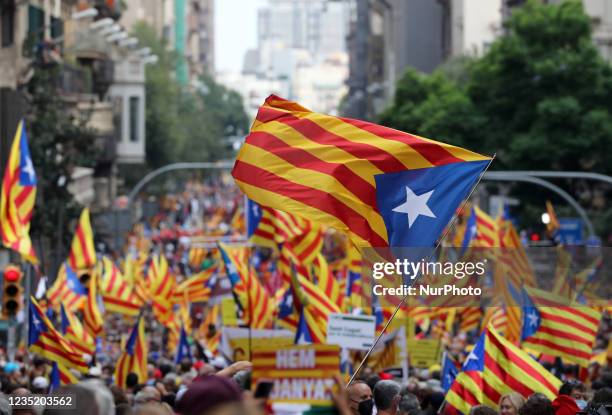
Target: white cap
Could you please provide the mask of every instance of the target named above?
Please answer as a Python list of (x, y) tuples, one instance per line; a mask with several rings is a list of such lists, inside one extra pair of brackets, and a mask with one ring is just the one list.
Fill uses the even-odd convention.
[(34, 378), (32, 382), (32, 386), (39, 389), (45, 389), (49, 386), (49, 382), (46, 377), (39, 376)]
[(101, 376), (102, 372), (101, 373), (101, 368), (97, 366), (92, 366), (91, 368), (90, 366), (88, 373), (90, 376), (97, 377)]

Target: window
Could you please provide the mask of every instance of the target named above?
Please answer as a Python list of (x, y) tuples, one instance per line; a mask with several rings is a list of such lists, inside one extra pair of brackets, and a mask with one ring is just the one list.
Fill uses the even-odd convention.
[(140, 98), (135, 96), (129, 97), (129, 138), (131, 142), (135, 142), (139, 141), (139, 110)]
[(15, 4), (14, 0), (0, 0), (0, 16), (1, 38), (1, 47), (8, 47), (14, 44), (14, 40), (15, 11)]
[(30, 5), (29, 4), (28, 11), (28, 33), (36, 42), (40, 42), (44, 37), (44, 27), (45, 15), (44, 11), (40, 8)]

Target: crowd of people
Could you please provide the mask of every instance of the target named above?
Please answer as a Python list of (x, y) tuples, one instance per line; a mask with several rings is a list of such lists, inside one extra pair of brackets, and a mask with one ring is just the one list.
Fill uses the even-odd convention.
[[(47, 393), (49, 385), (46, 375), (50, 369), (49, 362), (36, 358), (30, 367), (17, 363), (5, 363), (1, 370), (0, 415), (78, 414), (99, 415), (262, 415), (270, 412), (271, 407), (264, 397), (254, 397), (251, 386), (251, 362), (239, 361), (222, 368), (200, 360), (185, 360), (177, 365), (150, 361), (146, 380), (141, 380), (133, 373), (128, 375), (125, 390), (113, 385), (112, 370), (92, 372), (77, 384), (64, 386), (53, 392), (51, 396), (72, 396), (74, 401), (71, 407), (42, 407), (23, 405), (15, 406), (13, 397), (24, 397)], [(426, 377), (414, 377), (403, 383), (386, 373), (374, 373), (367, 367), (347, 388), (345, 378), (336, 377), (336, 387), (330, 391), (336, 411), (341, 415), (432, 415), (445, 412), (443, 391), (440, 386), (439, 372), (432, 372)], [(552, 401), (542, 394), (533, 394), (526, 399), (518, 393), (511, 392), (501, 396), (496, 409), (485, 405), (474, 406), (468, 415), (567, 415), (586, 414), (601, 415), (612, 414), (612, 371), (605, 371), (589, 387), (575, 379), (567, 379), (559, 390), (558, 396)]]
[[(167, 346), (167, 333), (149, 310), (144, 311), (149, 347), (148, 363), (146, 379), (139, 379), (135, 372), (127, 375), (125, 388), (118, 387), (114, 376), (116, 363), (122, 349), (121, 338), (134, 322), (119, 315), (106, 316), (105, 333), (87, 374), (80, 377), (79, 382), (50, 391), (51, 362), (38, 357), (32, 359), (22, 348), (12, 360), (0, 348), (0, 415), (78, 414), (99, 415), (254, 415), (272, 413), (271, 403), (263, 396), (254, 396), (251, 380), (252, 362), (244, 361), (232, 362), (222, 353), (211, 354), (204, 340), (193, 337), (192, 356), (175, 364), (173, 353)], [(209, 254), (192, 259), (190, 248), (194, 238), (211, 236), (240, 237), (245, 231), (243, 198), (232, 183), (222, 178), (208, 181), (189, 181), (183, 192), (163, 197), (156, 215), (145, 219), (129, 237), (125, 253), (136, 256), (143, 251), (163, 253), (178, 282), (192, 274), (211, 266), (214, 260)], [(335, 377), (336, 386), (330, 391), (335, 411), (341, 415), (415, 415), (452, 414), (451, 409), (445, 407), (445, 396), (439, 366), (425, 370), (409, 367), (410, 377), (402, 380), (392, 373), (367, 364), (348, 386), (348, 377)], [(469, 415), (537, 415), (612, 414), (612, 372), (607, 361), (593, 366), (585, 383), (578, 381), (576, 368), (550, 363), (547, 368), (564, 381), (555, 400), (550, 400), (542, 394), (534, 394), (525, 399), (520, 393), (512, 392), (501, 396), (496, 408), (481, 405), (473, 407)], [(74, 408), (38, 407), (34, 405), (16, 406), (12, 397), (48, 394), (74, 396)], [(467, 344), (475, 342), (477, 331), (447, 336), (447, 350), (458, 362), (462, 361)], [(330, 262), (345, 255), (342, 244), (334, 236), (327, 235), (322, 250)], [(602, 319), (595, 349), (606, 350), (612, 329), (611, 318), (607, 315)], [(260, 255), (261, 262), (254, 264), (260, 279), (269, 290), (266, 274), (272, 272), (272, 262)], [(194, 329), (200, 326), (208, 309), (203, 305), (193, 304), (190, 311)], [(209, 335), (220, 327), (208, 327)]]

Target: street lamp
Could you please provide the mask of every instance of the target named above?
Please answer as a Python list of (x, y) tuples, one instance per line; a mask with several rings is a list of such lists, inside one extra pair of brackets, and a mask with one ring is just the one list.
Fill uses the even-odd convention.
[(130, 38), (120, 40), (119, 42), (119, 46), (124, 47), (132, 47), (137, 45), (138, 43), (138, 39), (134, 37), (128, 37)]
[(142, 61), (145, 64), (154, 64), (158, 62), (158, 60), (159, 60), (157, 55), (149, 55), (145, 57), (144, 57)]
[(78, 20), (86, 18), (92, 18), (97, 16), (99, 11), (95, 8), (88, 8), (77, 12), (72, 13), (72, 19), (74, 20)]
[(149, 55), (151, 52), (151, 48), (149, 47), (145, 47), (141, 49), (140, 49), (135, 52), (136, 55), (143, 56), (143, 57)]
[(128, 38), (128, 34), (125, 32), (117, 32), (119, 33), (115, 33), (108, 36), (106, 38), (107, 41), (112, 42), (126, 39)]
[(114, 24), (114, 20), (110, 18), (107, 17), (96, 21), (91, 24), (90, 27), (93, 30), (98, 30), (103, 29)]
[(106, 27), (100, 31), (100, 35), (104, 36), (119, 32), (121, 31), (121, 27), (120, 25), (115, 23), (112, 26)]

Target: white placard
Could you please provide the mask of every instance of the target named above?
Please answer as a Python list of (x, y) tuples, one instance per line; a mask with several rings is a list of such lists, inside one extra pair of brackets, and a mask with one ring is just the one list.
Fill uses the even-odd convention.
[(375, 338), (376, 319), (375, 316), (344, 314), (329, 314), (327, 330), (327, 343), (338, 345), (344, 348), (359, 350), (369, 350), (373, 343)]

